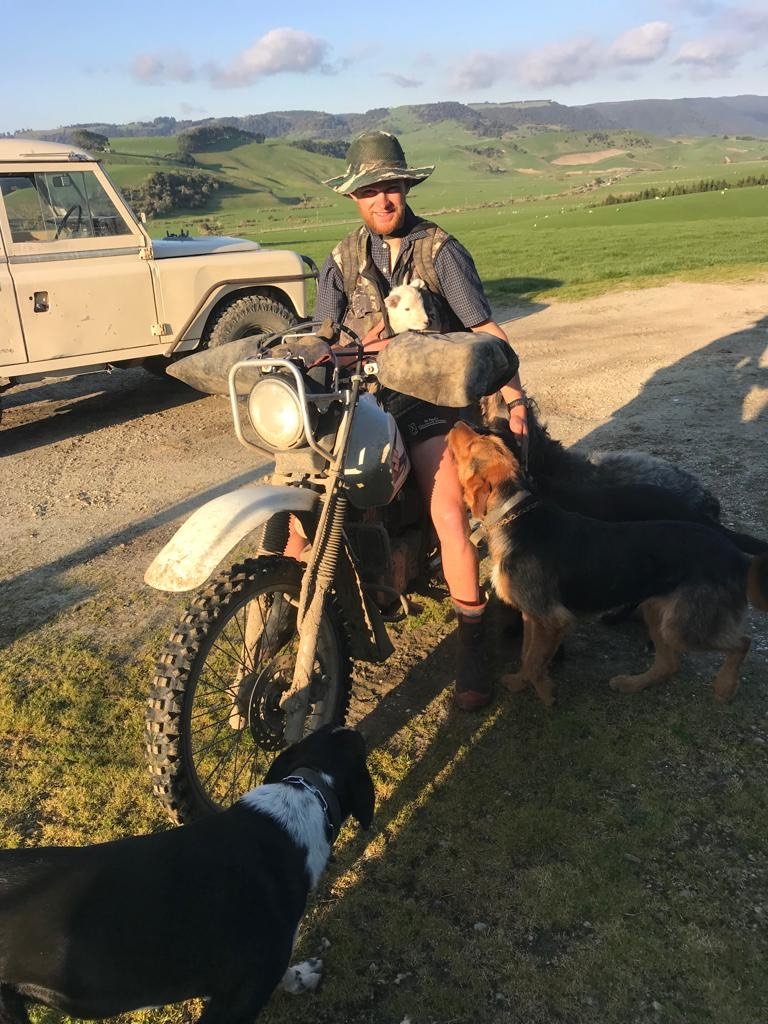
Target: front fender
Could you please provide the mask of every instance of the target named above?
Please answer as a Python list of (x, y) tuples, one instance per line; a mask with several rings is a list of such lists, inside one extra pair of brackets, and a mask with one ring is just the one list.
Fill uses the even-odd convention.
[(277, 513), (285, 511), (311, 512), (318, 500), (318, 495), (306, 488), (262, 485), (246, 486), (212, 500), (195, 511), (157, 555), (145, 573), (145, 582), (155, 589), (171, 592), (185, 592), (201, 586), (230, 551), (251, 532), (266, 522)]

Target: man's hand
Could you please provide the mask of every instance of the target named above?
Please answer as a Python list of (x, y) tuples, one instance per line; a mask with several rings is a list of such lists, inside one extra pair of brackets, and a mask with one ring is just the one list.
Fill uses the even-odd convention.
[(527, 414), (528, 408), (527, 399), (519, 386), (519, 379), (515, 379), (515, 386), (508, 385), (501, 389), (501, 397), (507, 403), (510, 431), (519, 439), (524, 466), (528, 456), (528, 431)]
[[(519, 374), (516, 375), (504, 386), (500, 390), (501, 397), (508, 406), (509, 410), (509, 427), (512, 433), (521, 439), (523, 454), (527, 456), (527, 439), (528, 435), (527, 422), (527, 408), (526, 399), (520, 381)], [(470, 329), (475, 333), (482, 332), (495, 335), (509, 344), (509, 339), (505, 331), (494, 321), (488, 320)]]
[(385, 329), (386, 324), (383, 318), (379, 323), (372, 328), (362, 337), (361, 341), (364, 348), (367, 352), (374, 354), (382, 350), (388, 343), (389, 339), (381, 339), (381, 336)]
[(509, 411), (509, 425), (512, 433), (521, 438), (527, 438), (528, 434), (527, 417), (527, 406), (523, 403), (513, 406)]
[[(363, 347), (367, 355), (377, 355), (388, 343), (389, 339), (381, 339), (381, 335), (384, 330), (386, 325), (383, 319), (372, 328), (360, 339)], [(349, 366), (356, 360), (357, 355), (351, 351), (345, 352), (344, 350), (350, 347), (345, 345), (341, 350), (337, 349), (335, 350), (338, 363), (341, 366)]]

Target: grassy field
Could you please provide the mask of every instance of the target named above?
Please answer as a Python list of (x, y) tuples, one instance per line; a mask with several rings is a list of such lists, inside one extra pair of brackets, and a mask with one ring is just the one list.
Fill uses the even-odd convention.
[[(751, 658), (738, 701), (726, 709), (714, 706), (701, 662), (672, 687), (624, 700), (608, 692), (603, 677), (627, 659), (646, 660), (641, 629), (621, 627), (604, 662), (594, 663), (594, 625), (580, 629), (569, 643), (569, 658), (557, 669), (561, 701), (555, 714), (545, 711), (532, 696), (502, 696), (489, 715), (456, 715), (439, 683), (450, 670), (451, 640), (433, 641), (446, 607), (424, 597), (421, 616), (394, 630), (406, 644), (396, 707), (381, 723), (369, 706), (367, 728), (378, 736), (370, 761), (378, 798), (376, 826), (369, 835), (345, 828), (331, 869), (310, 904), (297, 955), (323, 955), (328, 976), (321, 995), (303, 999), (275, 996), (261, 1018), (272, 1024), (387, 1024), (404, 1021), (511, 1024), (670, 1022), (689, 1024), (764, 1024), (768, 995), (765, 974), (768, 873), (763, 849), (768, 816), (765, 780), (768, 760), (759, 657)], [(0, 730), (3, 786), (0, 790), (0, 840), (5, 846), (86, 842), (165, 826), (149, 794), (141, 756), (141, 709), (159, 637), (148, 636), (137, 651), (94, 647), (86, 635), (66, 634), (54, 624), (6, 649), (0, 668)], [(125, 1017), (143, 1024), (186, 1024), (200, 1008), (195, 1003)], [(514, 644), (501, 633), (493, 635), (494, 667), (501, 669)], [(35, 1024), (52, 1024), (58, 1015), (35, 1008)], [(158, 865), (172, 887), (174, 865)]]
[[(605, 196), (713, 179), (735, 183), (744, 178), (768, 173), (768, 140), (721, 138), (665, 140), (628, 132), (602, 133), (545, 132), (516, 134), (504, 139), (480, 139), (454, 125), (417, 126), (405, 112), (392, 116), (413, 164), (436, 163), (437, 171), (413, 193), (411, 202), (418, 214), (434, 218), (463, 241), (472, 252), (493, 301), (500, 304), (535, 298), (576, 298), (617, 287), (641, 285), (671, 278), (748, 276), (767, 261), (763, 241), (768, 231), (768, 192), (765, 187), (741, 188), (603, 207)], [(232, 234), (259, 240), (263, 245), (296, 248), (321, 262), (339, 238), (357, 223), (350, 203), (321, 185), (321, 180), (339, 172), (343, 161), (308, 153), (275, 139), (196, 156), (200, 169), (221, 179), (222, 188), (204, 211), (180, 211), (175, 217), (150, 221), (150, 231), (159, 238), (167, 231)], [(174, 152), (174, 139), (113, 139), (107, 165), (119, 184), (135, 185), (150, 172), (174, 167), (162, 160)], [(585, 162), (562, 165), (551, 161), (578, 154)], [(588, 161), (607, 149), (621, 152), (593, 163)]]

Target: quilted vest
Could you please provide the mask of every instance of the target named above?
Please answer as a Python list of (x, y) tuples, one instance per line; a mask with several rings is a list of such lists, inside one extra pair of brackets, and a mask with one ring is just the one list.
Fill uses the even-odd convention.
[[(375, 265), (370, 254), (370, 236), (367, 228), (363, 225), (343, 239), (333, 250), (332, 257), (342, 275), (344, 292), (349, 302), (343, 323), (361, 337), (386, 316), (384, 300), (391, 286)], [(435, 268), (434, 261), (441, 247), (450, 236), (439, 225), (418, 218), (416, 226), (426, 231), (414, 240), (410, 253), (405, 262), (401, 257), (396, 266), (391, 287), (406, 283), (419, 277), (432, 294), (439, 323), (431, 323), (429, 328), (441, 332), (466, 330), (445, 299)], [(386, 331), (384, 336), (391, 336), (391, 332)]]

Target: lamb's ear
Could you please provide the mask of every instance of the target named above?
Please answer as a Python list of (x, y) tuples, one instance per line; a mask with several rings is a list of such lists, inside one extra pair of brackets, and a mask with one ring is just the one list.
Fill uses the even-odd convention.
[(398, 293), (392, 293), (386, 297), (384, 301), (387, 308), (391, 309), (395, 309), (399, 304), (401, 300), (402, 296)]
[(414, 278), (409, 282), (411, 287), (418, 289), (425, 289), (426, 285), (424, 281), (418, 278)]

